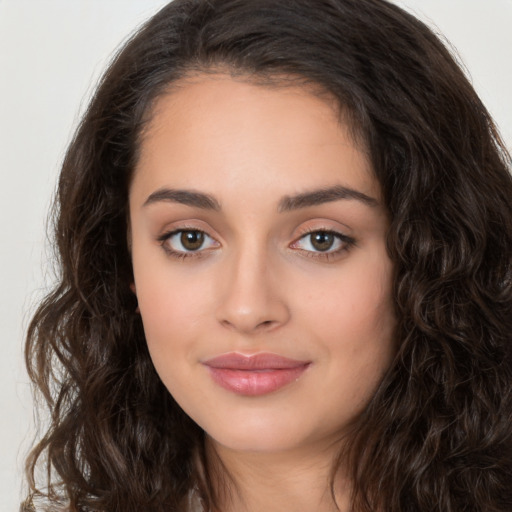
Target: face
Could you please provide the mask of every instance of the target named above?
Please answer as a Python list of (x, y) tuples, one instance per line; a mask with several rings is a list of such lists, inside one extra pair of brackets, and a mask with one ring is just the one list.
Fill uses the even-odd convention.
[(197, 422), (217, 445), (231, 449), (267, 452), (326, 446), (336, 442), (370, 399), (394, 356), (391, 286), (392, 267), (384, 246), (388, 223), (379, 188), (363, 150), (355, 144), (332, 104), (300, 87), (267, 88), (220, 76), (196, 77), (157, 101), (152, 119), (141, 142), (141, 155), (130, 190), (130, 225), (135, 289), (151, 356), (161, 380), (188, 415)]

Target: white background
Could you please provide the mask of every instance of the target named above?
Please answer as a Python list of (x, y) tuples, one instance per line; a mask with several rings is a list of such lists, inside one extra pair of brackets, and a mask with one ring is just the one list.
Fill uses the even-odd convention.
[[(28, 381), (23, 367), (22, 350), (24, 332), (35, 305), (51, 281), (49, 250), (45, 242), (45, 221), (60, 163), (74, 127), (100, 74), (112, 52), (136, 26), (165, 4), (164, 0), (0, 0), (0, 318), (1, 333), (0, 386), (0, 511), (17, 511), (21, 493), (23, 460), (31, 441), (33, 425), (33, 409)], [(397, 0), (445, 35), (457, 49), (472, 78), (474, 85), (498, 123), (508, 148), (512, 150), (512, 0)]]

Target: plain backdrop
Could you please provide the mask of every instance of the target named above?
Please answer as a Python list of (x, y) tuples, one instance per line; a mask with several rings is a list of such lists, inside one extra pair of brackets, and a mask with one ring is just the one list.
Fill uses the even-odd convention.
[[(24, 333), (35, 305), (51, 284), (51, 250), (46, 241), (45, 222), (60, 164), (74, 128), (100, 75), (113, 51), (142, 22), (165, 4), (165, 0), (0, 0), (0, 315), (1, 337), (0, 384), (0, 511), (17, 511), (22, 491), (22, 476), (24, 459), (34, 434), (33, 407), (28, 379), (24, 371), (22, 349)], [(497, 122), (508, 147), (512, 150), (512, 0), (396, 0), (447, 37), (464, 63), (477, 90)]]

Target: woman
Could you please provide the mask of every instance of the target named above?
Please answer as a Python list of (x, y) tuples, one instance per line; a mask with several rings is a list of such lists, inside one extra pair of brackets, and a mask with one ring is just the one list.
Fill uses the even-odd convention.
[[(29, 372), (52, 410), (52, 425), (27, 462), (31, 494), (25, 506), (74, 511), (266, 510), (369, 511), (510, 511), (512, 504), (512, 339), (512, 183), (509, 158), (483, 105), (446, 49), (425, 26), (392, 4), (379, 0), (272, 1), (224, 0), (175, 0), (148, 22), (121, 51), (105, 75), (69, 149), (61, 173), (57, 203), (56, 239), (62, 270), (60, 283), (38, 310), (29, 329), (26, 355)], [(33, 478), (35, 464), (45, 457), (49, 480), (45, 491)]]

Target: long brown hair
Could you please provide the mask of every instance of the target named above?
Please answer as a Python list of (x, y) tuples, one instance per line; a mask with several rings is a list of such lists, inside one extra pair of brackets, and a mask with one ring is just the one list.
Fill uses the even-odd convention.
[[(155, 99), (173, 83), (192, 72), (222, 68), (260, 82), (279, 81), (284, 75), (317, 85), (336, 97), (368, 151), (391, 217), (387, 246), (395, 267), (394, 292), (397, 320), (398, 356), (357, 423), (352, 440), (340, 458), (353, 474), (353, 511), (420, 512), (511, 512), (512, 504), (512, 188), (509, 158), (489, 115), (453, 57), (426, 26), (391, 3), (381, 0), (175, 0), (150, 19), (118, 54), (104, 76), (65, 156), (55, 204), (55, 239), (61, 271), (57, 285), (39, 307), (29, 327), (26, 348), (27, 371), (52, 413), (50, 426), (27, 460), (30, 494), (22, 510), (40, 502), (45, 510), (115, 512), (166, 512), (183, 510), (183, 500), (198, 481), (196, 455), (201, 453), (203, 432), (178, 406), (158, 378), (150, 359), (131, 287), (132, 272), (127, 240), (127, 197), (141, 133)], [(34, 472), (39, 463), (46, 469), (46, 482), (38, 482)]]

